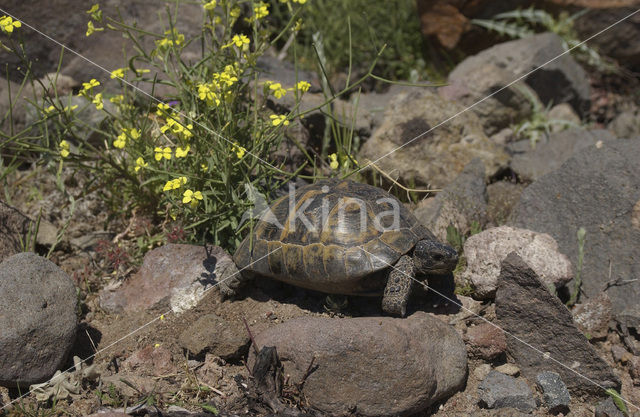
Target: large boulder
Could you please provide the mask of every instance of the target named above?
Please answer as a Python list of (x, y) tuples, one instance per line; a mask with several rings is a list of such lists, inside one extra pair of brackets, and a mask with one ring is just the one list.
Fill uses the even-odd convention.
[(472, 78), (477, 71), (488, 66), (496, 66), (502, 68), (507, 79), (502, 81), (506, 85), (519, 77), (526, 76), (523, 81), (536, 92), (541, 101), (545, 104), (569, 103), (582, 116), (586, 115), (590, 107), (590, 87), (586, 73), (569, 54), (560, 55), (565, 52), (561, 38), (553, 33), (542, 33), (525, 38), (506, 42), (496, 45), (464, 60), (449, 74), (449, 82), (456, 83)]
[(387, 108), (383, 122), (361, 149), (358, 159), (363, 167), (370, 161), (375, 162), (378, 168), (405, 184), (413, 184), (417, 186), (429, 185), (437, 188), (444, 187), (452, 181), (472, 159), (479, 158), (485, 166), (486, 176), (490, 176), (508, 163), (508, 157), (502, 147), (495, 144), (484, 134), (480, 121), (473, 113), (464, 111), (464, 107), (458, 104), (441, 98), (437, 93), (427, 90), (416, 90), (396, 95)]
[(2, 299), (0, 306), (0, 371), (0, 385), (25, 389), (30, 385), (46, 380), (64, 365), (75, 339), (77, 323), (76, 311), (77, 299), (75, 286), (68, 275), (52, 262), (33, 253), (25, 252), (10, 257), (0, 264), (0, 292)]
[(640, 296), (640, 281), (634, 279), (640, 269), (640, 259), (638, 249), (640, 245), (640, 165), (637, 160), (640, 153), (640, 138), (605, 141), (600, 146), (592, 145), (578, 152), (558, 169), (544, 176), (526, 188), (512, 214), (511, 224), (520, 227), (551, 235), (556, 240), (560, 251), (568, 256), (574, 265), (578, 265), (578, 243), (577, 232), (582, 226), (586, 231), (584, 241), (581, 277), (582, 282), (581, 291), (588, 298), (597, 297), (603, 290), (611, 298), (614, 314), (636, 305)]
[[(464, 386), (467, 373), (467, 358), (464, 343), (456, 331), (445, 323), (423, 312), (418, 312), (405, 319), (385, 317), (369, 317), (346, 319), (333, 319), (310, 317), (294, 319), (269, 329), (256, 336), (255, 340), (258, 347), (275, 346), (284, 367), (284, 373), (290, 376), (290, 381), (299, 382), (307, 372), (311, 361), (315, 357), (313, 369), (305, 380), (303, 394), (312, 407), (331, 414), (346, 414), (356, 410), (359, 416), (387, 416), (410, 415), (425, 409), (436, 401), (446, 398)], [(247, 365), (252, 369), (256, 354), (251, 350)]]
[[(571, 314), (558, 298), (551, 294), (535, 272), (516, 253), (512, 253), (503, 261), (495, 300), (497, 323), (511, 337), (507, 337), (507, 347), (509, 355), (513, 358), (525, 376), (532, 380), (543, 371), (557, 372), (573, 396), (594, 398), (607, 396), (604, 389), (611, 388), (620, 389), (621, 382), (612, 369), (598, 354), (586, 338), (577, 328), (573, 322)], [(584, 378), (590, 379), (589, 384)]]

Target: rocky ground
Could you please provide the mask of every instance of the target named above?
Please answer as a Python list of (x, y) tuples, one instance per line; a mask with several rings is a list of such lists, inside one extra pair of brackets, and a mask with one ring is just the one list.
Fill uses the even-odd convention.
[[(363, 141), (358, 161), (374, 160), (401, 145), (406, 145), (375, 165), (402, 184), (443, 189), (437, 195), (409, 205), (418, 219), (443, 241), (455, 241), (463, 258), (450, 283), (430, 283), (431, 289), (416, 288), (406, 319), (383, 316), (378, 298), (328, 296), (264, 279), (255, 280), (230, 297), (216, 285), (239, 272), (224, 249), (177, 244), (153, 245), (140, 266), (131, 261), (130, 247), (113, 244), (145, 236), (150, 226), (145, 218), (107, 220), (107, 210), (76, 173), (65, 170), (60, 175), (68, 195), (60, 194), (55, 177), (36, 166), (16, 173), (5, 193), (11, 205), (0, 201), (0, 386), (0, 403), (6, 415), (123, 415), (206, 416), (215, 409), (220, 415), (507, 416), (533, 415), (622, 416), (607, 389), (615, 389), (626, 401), (627, 415), (640, 417), (640, 181), (637, 79), (632, 76), (591, 74), (568, 54), (510, 86), (511, 82), (563, 51), (559, 37), (546, 33), (498, 44), (464, 60), (449, 74), (449, 85), (434, 90), (397, 87), (360, 96), (356, 128)], [(55, 244), (50, 260), (19, 252), (31, 223), (41, 212), (42, 217), (35, 251), (44, 254)], [(547, 130), (537, 136), (525, 136), (513, 126), (539, 116), (531, 97), (543, 104)], [(309, 124), (290, 131), (310, 147), (322, 117), (312, 114)], [(262, 65), (282, 77), (291, 77), (292, 69), (268, 57)], [(320, 94), (309, 94), (303, 107), (322, 101)], [(468, 112), (465, 107), (494, 92), (500, 91)], [(35, 385), (50, 378), (56, 370), (70, 370), (44, 385)], [(338, 101), (335, 108), (352, 109), (353, 101)], [(17, 400), (29, 385), (34, 392)], [(72, 60), (69, 76), (80, 67)], [(295, 149), (282, 150), (295, 159)]]

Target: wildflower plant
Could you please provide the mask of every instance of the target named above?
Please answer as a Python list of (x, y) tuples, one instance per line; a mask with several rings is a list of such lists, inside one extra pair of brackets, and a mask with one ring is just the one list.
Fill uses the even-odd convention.
[[(216, 243), (232, 251), (242, 238), (238, 233), (240, 217), (251, 205), (244, 192), (247, 184), (267, 195), (296, 174), (283, 169), (285, 161), (273, 161), (271, 157), (283, 139), (285, 130), (293, 119), (300, 99), (310, 86), (306, 79), (289, 86), (274, 82), (266, 86), (267, 94), (257, 94), (258, 82), (257, 59), (269, 46), (272, 39), (282, 35), (267, 26), (270, 4), (263, 1), (211, 0), (202, 2), (203, 23), (200, 36), (190, 39), (176, 27), (175, 13), (167, 8), (167, 28), (160, 33), (152, 33), (109, 17), (95, 3), (88, 11), (87, 36), (101, 36), (96, 32), (117, 31), (130, 41), (136, 54), (128, 57), (127, 64), (98, 79), (85, 80), (75, 97), (59, 97), (56, 90), (33, 103), (41, 115), (35, 126), (40, 130), (41, 141), (36, 148), (47, 155), (45, 160), (68, 165), (87, 172), (116, 215), (126, 216), (136, 210), (143, 210), (168, 223), (183, 224), (187, 240)], [(75, 115), (88, 107), (103, 115), (103, 123), (91, 127), (91, 135), (81, 135), (72, 127), (83, 123)], [(282, 98), (286, 94), (294, 94), (296, 103), (291, 113), (283, 111), (275, 114), (265, 106), (268, 97)], [(21, 23), (2, 16), (0, 29), (11, 36), (15, 51), (24, 51), (14, 33)], [(157, 100), (133, 88), (146, 85), (154, 92), (160, 84), (172, 92), (162, 100)], [(18, 146), (35, 146), (22, 134), (14, 134), (5, 142)], [(200, 50), (196, 59), (186, 61), (184, 51), (192, 45), (198, 45)], [(110, 82), (120, 84), (116, 94), (104, 87)], [(293, 16), (305, 1), (297, 0), (291, 7)], [(22, 55), (25, 68), (29, 67), (28, 57)], [(287, 25), (283, 31), (291, 31), (292, 25)]]

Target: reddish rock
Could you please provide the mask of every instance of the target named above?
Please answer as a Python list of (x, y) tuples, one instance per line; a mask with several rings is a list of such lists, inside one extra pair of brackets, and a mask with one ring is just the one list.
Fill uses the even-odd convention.
[[(313, 368), (305, 380), (303, 394), (310, 406), (326, 413), (339, 415), (350, 414), (356, 409), (357, 415), (373, 417), (411, 415), (426, 409), (431, 404), (449, 396), (464, 386), (467, 374), (467, 356), (464, 344), (454, 329), (438, 319), (423, 312), (418, 312), (404, 319), (385, 317), (365, 317), (345, 319), (331, 319), (316, 317), (306, 317), (291, 320), (260, 333), (255, 339), (258, 347), (275, 346), (286, 373), (292, 382), (301, 381), (314, 357)], [(255, 361), (255, 353), (251, 349), (247, 365), (252, 368)]]
[(589, 339), (601, 339), (606, 338), (609, 328), (609, 323), (612, 318), (612, 308), (611, 301), (605, 292), (596, 297), (576, 305), (572, 312), (574, 321), (582, 333)]
[(114, 291), (104, 291), (100, 297), (100, 306), (105, 310), (112, 313), (158, 309), (164, 312), (170, 308), (173, 312), (180, 313), (192, 308), (204, 297), (205, 293), (221, 282), (220, 291), (228, 291), (228, 284), (233, 281), (232, 286), (237, 284), (238, 271), (229, 254), (217, 246), (208, 247), (180, 244), (169, 244), (148, 252), (138, 273)]
[(486, 322), (476, 326), (468, 328), (465, 339), (469, 353), (473, 356), (489, 361), (493, 360), (505, 353), (507, 346), (505, 334), (501, 329), (492, 324)]
[(171, 352), (162, 346), (147, 346), (135, 352), (124, 361), (122, 365), (125, 370), (140, 370), (151, 375), (156, 376), (166, 375), (175, 371), (175, 366), (173, 365)]

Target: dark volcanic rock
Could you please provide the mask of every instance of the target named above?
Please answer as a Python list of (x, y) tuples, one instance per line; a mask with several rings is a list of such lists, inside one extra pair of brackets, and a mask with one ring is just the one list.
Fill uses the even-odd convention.
[(532, 392), (528, 385), (522, 380), (501, 373), (496, 371), (491, 371), (478, 387), (481, 404), (491, 409), (498, 408), (512, 408), (529, 413), (538, 408)]
[[(258, 347), (275, 346), (284, 367), (284, 373), (290, 375), (293, 382), (299, 382), (309, 367), (311, 360), (315, 357), (314, 365), (304, 384), (303, 394), (311, 406), (327, 413), (343, 414), (355, 409), (360, 416), (384, 416), (409, 415), (425, 409), (436, 401), (448, 397), (464, 385), (467, 372), (466, 350), (463, 342), (455, 330), (443, 322), (425, 313), (419, 312), (405, 319), (386, 317), (367, 317), (347, 319), (331, 319), (315, 317), (306, 317), (291, 320), (260, 333), (255, 339)], [(251, 349), (248, 361), (249, 368), (253, 367), (255, 355)]]
[(577, 152), (584, 148), (596, 146), (599, 141), (608, 141), (616, 138), (608, 130), (593, 130), (589, 131), (575, 128), (550, 134), (548, 140), (537, 143), (533, 150), (528, 143), (524, 144), (525, 152), (516, 153), (513, 157), (511, 163), (511, 168), (522, 178), (528, 180), (537, 180), (546, 174), (559, 168), (563, 163)]
[[(497, 66), (503, 69), (510, 78), (504, 81), (505, 85), (537, 68), (565, 52), (560, 37), (552, 33), (543, 33), (521, 39), (505, 42), (484, 50), (478, 54), (467, 58), (458, 65), (449, 75), (449, 81), (453, 83), (457, 80), (471, 79), (471, 74), (488, 65)], [(568, 53), (564, 55), (528, 75), (523, 81), (536, 92), (543, 103), (548, 104), (570, 103), (575, 110), (581, 115), (585, 115), (589, 109), (590, 97), (590, 86), (585, 72)]]
[(31, 384), (39, 383), (49, 378), (63, 365), (74, 342), (77, 324), (76, 309), (77, 298), (75, 288), (69, 276), (52, 262), (33, 253), (27, 252), (17, 254), (5, 260), (0, 266), (0, 294), (2, 298), (0, 305), (0, 385), (11, 386), (19, 385), (24, 390)]
[[(580, 396), (599, 397), (607, 395), (600, 387), (588, 382), (576, 373), (583, 375), (605, 388), (620, 388), (620, 381), (608, 364), (600, 358), (588, 341), (576, 327), (569, 311), (558, 298), (552, 295), (530, 267), (516, 253), (512, 253), (503, 261), (496, 294), (496, 314), (499, 324), (507, 334), (508, 353), (513, 357), (525, 376), (533, 379), (543, 371), (557, 372), (573, 395)], [(563, 366), (571, 367), (571, 371)]]
[(636, 280), (640, 266), (640, 168), (638, 160), (640, 153), (640, 138), (605, 141), (601, 147), (591, 146), (578, 152), (557, 170), (543, 177), (526, 188), (512, 214), (512, 225), (550, 234), (557, 241), (560, 251), (569, 256), (573, 264), (577, 266), (578, 252), (577, 232), (581, 226), (586, 229), (582, 275), (582, 292), (588, 298), (593, 298), (605, 291), (611, 300), (614, 313), (619, 313), (629, 307), (636, 306), (640, 295), (640, 281)]
[(537, 384), (543, 392), (544, 401), (546, 406), (552, 414), (567, 413), (571, 399), (569, 392), (567, 389), (565, 384), (557, 373), (548, 371), (545, 371), (537, 375), (536, 380)]

